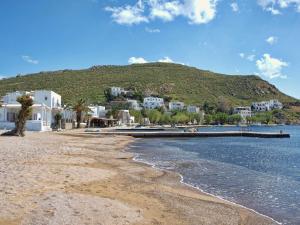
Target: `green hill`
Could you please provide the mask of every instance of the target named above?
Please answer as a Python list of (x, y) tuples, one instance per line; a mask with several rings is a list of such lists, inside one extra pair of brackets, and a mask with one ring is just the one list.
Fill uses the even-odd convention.
[(44, 72), (0, 80), (0, 95), (17, 90), (28, 90), (45, 89), (52, 90), (62, 95), (64, 102), (69, 103), (73, 102), (80, 98), (89, 99), (90, 103), (99, 103), (104, 102), (104, 89), (113, 86), (118, 86), (126, 88), (132, 88), (145, 93), (169, 96), (176, 100), (181, 100), (188, 104), (193, 104), (202, 105), (205, 100), (215, 104), (221, 95), (235, 105), (240, 105), (248, 104), (253, 101), (267, 100), (275, 98), (285, 103), (294, 102), (298, 100), (284, 94), (275, 87), (257, 76), (238, 76), (218, 74), (213, 72), (200, 70), (196, 68), (176, 64), (158, 63), (150, 63), (125, 66), (96, 66), (88, 69), (80, 70), (67, 70), (51, 72)]

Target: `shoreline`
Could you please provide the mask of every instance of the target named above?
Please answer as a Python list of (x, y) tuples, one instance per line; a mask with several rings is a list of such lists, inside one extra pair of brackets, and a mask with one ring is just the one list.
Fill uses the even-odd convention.
[(178, 172), (168, 171), (167, 169), (163, 169), (158, 167), (154, 164), (146, 161), (140, 160), (137, 159), (138, 155), (138, 153), (134, 153), (132, 154), (137, 154), (134, 158), (133, 156), (133, 161), (135, 161), (150, 166), (151, 168), (163, 171), (166, 171), (170, 173), (174, 173), (181, 177), (179, 182), (200, 192), (201, 193), (208, 195), (221, 200), (230, 203), (228, 204), (233, 204), (237, 206), (237, 207), (241, 207), (247, 210), (249, 210), (255, 213), (260, 216), (270, 219), (279, 225), (282, 225), (282, 223), (269, 216), (263, 214), (251, 208), (249, 208), (245, 206), (228, 200), (221, 196), (218, 196), (205, 191), (204, 190), (200, 188), (185, 182), (184, 183), (184, 179), (183, 175)]
[(29, 133), (25, 138), (11, 137), (0, 137), (1, 148), (0, 153), (0, 179), (4, 182), (0, 183), (0, 208), (0, 225), (19, 225), (50, 224), (55, 225), (68, 224), (84, 224), (123, 225), (127, 224), (138, 225), (170, 225), (214, 225), (218, 224), (227, 225), (273, 225), (277, 223), (250, 210), (233, 204), (200, 191), (181, 182), (181, 176), (178, 174), (153, 168), (141, 162), (134, 161), (134, 154), (128, 151), (130, 144), (135, 143), (132, 137), (83, 135), (75, 132), (47, 133)]

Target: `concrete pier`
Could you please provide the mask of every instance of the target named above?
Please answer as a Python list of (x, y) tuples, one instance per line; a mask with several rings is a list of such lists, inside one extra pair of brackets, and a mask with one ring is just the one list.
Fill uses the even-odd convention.
[(137, 132), (139, 131), (131, 132), (125, 132), (112, 131), (108, 132), (85, 132), (85, 134), (104, 135), (122, 135), (131, 136), (135, 138), (195, 138), (222, 137), (244, 137), (265, 138), (290, 138), (290, 134), (284, 133), (271, 133), (259, 132), (237, 131), (213, 132)]

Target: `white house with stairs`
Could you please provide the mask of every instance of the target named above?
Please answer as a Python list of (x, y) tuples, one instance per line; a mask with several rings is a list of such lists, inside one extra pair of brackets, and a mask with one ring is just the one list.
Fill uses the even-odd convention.
[(2, 107), (0, 107), (0, 129), (10, 130), (14, 128), (18, 113), (21, 107), (20, 103), (17, 102), (17, 98), (23, 95), (27, 95), (31, 96), (34, 102), (32, 109), (32, 115), (26, 123), (26, 130), (33, 131), (50, 131), (52, 126), (55, 122), (54, 118), (57, 113), (61, 113), (63, 110), (61, 106), (61, 96), (53, 91), (45, 90), (35, 90), (37, 91), (23, 92), (19, 91), (8, 93), (3, 97), (2, 102)]

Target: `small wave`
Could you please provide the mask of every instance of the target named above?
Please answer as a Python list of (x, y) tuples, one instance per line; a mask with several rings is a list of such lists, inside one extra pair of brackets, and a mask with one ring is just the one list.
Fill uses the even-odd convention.
[[(239, 204), (232, 201), (230, 201), (223, 197), (224, 196), (215, 195), (205, 191), (198, 186), (184, 181), (184, 179), (183, 175), (178, 172), (172, 171), (175, 173), (179, 175), (180, 177), (180, 183), (181, 183), (189, 187), (196, 189), (201, 192), (210, 196), (217, 198), (221, 200), (229, 203), (240, 207), (251, 211), (263, 217), (267, 218), (280, 225), (282, 225), (283, 224), (271, 217), (260, 213), (255, 210)], [(147, 161), (147, 160), (140, 158), (141, 154), (137, 153), (134, 153), (134, 155), (133, 160), (137, 162), (146, 164), (146, 165), (150, 166), (155, 169), (162, 171), (170, 171), (166, 168), (162, 168), (158, 167), (156, 163)]]

